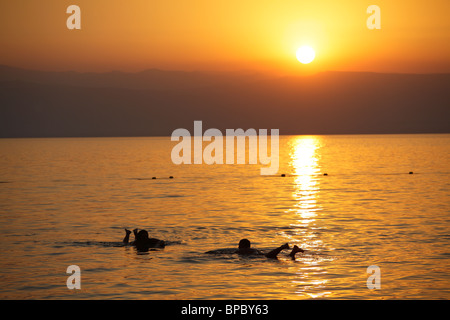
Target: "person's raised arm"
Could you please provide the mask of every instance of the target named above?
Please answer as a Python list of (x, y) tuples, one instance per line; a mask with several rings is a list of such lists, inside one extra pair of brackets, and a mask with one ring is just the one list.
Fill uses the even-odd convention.
[(285, 249), (289, 249), (289, 244), (287, 243), (273, 250), (266, 254), (265, 255), (267, 258), (276, 259), (278, 254), (283, 250)]
[(129, 242), (129, 237), (131, 233), (132, 232), (126, 229), (125, 230), (126, 234), (123, 240), (124, 245), (125, 244), (128, 244)]
[(298, 251), (299, 252), (303, 253), (304, 251), (304, 250), (300, 248), (296, 245), (295, 244), (290, 254), (289, 255), (293, 261), (294, 259), (295, 261), (295, 255)]

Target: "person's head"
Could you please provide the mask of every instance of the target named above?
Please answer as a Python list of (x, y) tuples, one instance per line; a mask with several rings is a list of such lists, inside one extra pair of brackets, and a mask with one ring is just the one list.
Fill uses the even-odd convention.
[(148, 232), (145, 230), (141, 230), (137, 233), (136, 238), (136, 239), (138, 242), (147, 240), (149, 239)]
[(239, 249), (246, 249), (250, 248), (251, 244), (249, 240), (247, 239), (242, 239), (241, 241), (240, 239), (239, 245)]

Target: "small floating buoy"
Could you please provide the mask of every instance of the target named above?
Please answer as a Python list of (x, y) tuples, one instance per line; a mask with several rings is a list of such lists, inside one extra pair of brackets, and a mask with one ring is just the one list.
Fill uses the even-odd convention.
[(328, 174), (326, 173), (322, 174), (325, 176), (328, 176)]
[(412, 170), (410, 173), (409, 171), (409, 174), (413, 174)]
[(173, 176), (170, 176), (169, 179), (173, 179)]
[(285, 177), (285, 174), (281, 174), (281, 177)]

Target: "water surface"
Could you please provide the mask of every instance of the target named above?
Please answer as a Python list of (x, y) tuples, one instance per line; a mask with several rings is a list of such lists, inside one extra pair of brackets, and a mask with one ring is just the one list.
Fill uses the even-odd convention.
[[(170, 156), (174, 143), (168, 137), (132, 138), (0, 139), (0, 212), (1, 232), (0, 299), (307, 299), (311, 298), (346, 299), (450, 299), (450, 293), (450, 193), (450, 135), (350, 135), (346, 136), (280, 136), (280, 168), (277, 176), (260, 176), (260, 165), (173, 165)], [(234, 248), (242, 237), (250, 239), (254, 247), (268, 250), (287, 242), (308, 250), (294, 261), (281, 252), (278, 260), (230, 255), (206, 255), (206, 251), (221, 248)], [(164, 250), (137, 253), (134, 248), (121, 246), (125, 227), (146, 229), (153, 236), (170, 242)], [(82, 290), (68, 290), (66, 268), (74, 264), (81, 268)], [(381, 267), (381, 290), (368, 290), (366, 268), (372, 265)]]

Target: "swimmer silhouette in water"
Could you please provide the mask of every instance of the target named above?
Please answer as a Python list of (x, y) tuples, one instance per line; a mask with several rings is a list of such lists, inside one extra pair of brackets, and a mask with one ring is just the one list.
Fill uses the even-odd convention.
[[(247, 239), (243, 239), (239, 241), (238, 249), (232, 250), (212, 250), (205, 253), (211, 254), (230, 253), (235, 253), (241, 255), (263, 255), (268, 258), (277, 259), (278, 254), (285, 249), (289, 249), (289, 244), (287, 243), (267, 253), (265, 253), (255, 248), (251, 248), (251, 242)], [(294, 261), (296, 252), (304, 252), (304, 250), (295, 245), (289, 255)]]
[(123, 240), (124, 245), (125, 244), (130, 244), (136, 247), (138, 251), (148, 251), (149, 248), (164, 248), (165, 246), (165, 241), (154, 238), (149, 238), (148, 232), (145, 230), (140, 230), (138, 233), (138, 229), (134, 229), (133, 232), (135, 237), (135, 241), (129, 243), (129, 239), (131, 232), (130, 230), (125, 229), (126, 234)]

